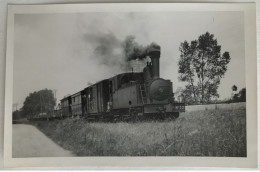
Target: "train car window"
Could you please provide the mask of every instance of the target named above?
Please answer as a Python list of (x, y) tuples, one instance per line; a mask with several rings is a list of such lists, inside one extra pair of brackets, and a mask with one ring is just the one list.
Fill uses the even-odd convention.
[(90, 90), (89, 97), (90, 100), (92, 100), (93, 91), (91, 86)]
[(118, 77), (114, 77), (114, 85), (113, 83), (114, 91), (113, 89), (114, 93), (118, 88)]
[(119, 79), (119, 77), (116, 77), (115, 80), (115, 91), (118, 90), (120, 82)]
[(114, 91), (114, 86), (115, 82), (114, 84), (114, 78), (113, 78), (110, 80), (111, 84), (111, 93), (115, 92)]
[(112, 86), (112, 81), (109, 81), (109, 93), (111, 94), (112, 93), (112, 89), (113, 85)]

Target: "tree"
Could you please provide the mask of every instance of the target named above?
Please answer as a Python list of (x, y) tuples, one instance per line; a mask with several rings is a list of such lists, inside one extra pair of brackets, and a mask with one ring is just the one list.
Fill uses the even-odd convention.
[(239, 94), (234, 94), (233, 97), (233, 101), (231, 102), (239, 102), (240, 100)]
[(235, 85), (232, 86), (232, 90), (233, 92), (237, 91), (237, 86)]
[[(232, 92), (231, 99), (233, 96), (233, 100), (235, 100), (234, 97), (235, 99), (234, 95), (235, 97), (234, 92), (236, 92), (238, 88), (236, 87), (238, 86), (234, 85), (232, 87)], [(237, 94), (236, 96), (238, 96)]]
[(13, 118), (13, 120), (21, 119), (22, 117), (21, 111), (17, 110), (16, 110), (12, 112)]
[(175, 95), (177, 99), (177, 101), (182, 102), (183, 102), (189, 105), (196, 104), (195, 100), (192, 95), (193, 95), (193, 93), (192, 89), (190, 85), (186, 85), (184, 89), (180, 87), (178, 87), (175, 93)]
[(240, 101), (242, 102), (246, 102), (246, 88), (242, 88), (239, 92)]
[(179, 80), (187, 83), (186, 87), (189, 87), (195, 102), (205, 103), (210, 101), (212, 97), (219, 97), (217, 90), (220, 83), (220, 80), (224, 75), (227, 70), (227, 66), (230, 61), (230, 57), (229, 52), (224, 52), (221, 56), (221, 46), (217, 44), (217, 39), (215, 39), (213, 34), (207, 32), (199, 37), (198, 40), (194, 40), (189, 43), (186, 41), (180, 44), (179, 51), (180, 49), (180, 57), (178, 63), (179, 67), (178, 71), (179, 75)]
[(232, 97), (232, 101), (235, 102), (246, 102), (246, 88), (242, 88), (239, 92), (239, 93), (233, 95)]
[(31, 93), (27, 96), (24, 102), (22, 109), (23, 113), (27, 115), (25, 116), (35, 115), (39, 113), (48, 112), (54, 109), (54, 108), (56, 104), (55, 98), (53, 93), (52, 90), (51, 90), (46, 89)]

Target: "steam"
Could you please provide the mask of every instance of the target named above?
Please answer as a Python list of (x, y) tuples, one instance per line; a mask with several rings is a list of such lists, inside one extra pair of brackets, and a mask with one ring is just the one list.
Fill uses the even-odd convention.
[(145, 59), (148, 55), (149, 54), (149, 50), (153, 48), (158, 49), (160, 50), (160, 46), (154, 42), (149, 45), (145, 46), (139, 44), (135, 41), (135, 37), (133, 36), (127, 36), (122, 44), (123, 52), (124, 50), (124, 55), (126, 59), (126, 61), (136, 60), (137, 59), (141, 60)]
[(93, 55), (99, 62), (101, 64), (109, 66), (111, 68), (118, 68), (122, 71), (126, 70), (127, 66), (129, 69), (129, 62), (137, 59), (145, 65), (146, 63), (144, 60), (147, 56), (149, 52), (149, 49), (153, 47), (158, 49), (159, 48), (160, 50), (160, 46), (155, 43), (149, 44), (151, 45), (145, 46), (141, 45), (135, 41), (135, 37), (133, 36), (127, 36), (123, 41), (119, 40), (114, 34), (111, 33), (105, 34), (98, 33), (100, 34), (86, 34), (85, 37), (88, 43), (89, 42), (93, 47)]
[(117, 65), (122, 66), (123, 63), (121, 45), (121, 41), (117, 39), (114, 35), (110, 33), (111, 34), (87, 34), (85, 37), (88, 42), (93, 46), (93, 56), (97, 59), (100, 64), (107, 65), (111, 67)]
[(122, 46), (124, 54), (126, 61), (135, 60), (135, 59), (139, 59), (141, 60), (146, 58), (147, 56), (147, 47), (145, 47), (141, 45), (140, 45), (135, 41), (135, 37), (133, 36), (127, 36), (123, 42), (122, 41)]

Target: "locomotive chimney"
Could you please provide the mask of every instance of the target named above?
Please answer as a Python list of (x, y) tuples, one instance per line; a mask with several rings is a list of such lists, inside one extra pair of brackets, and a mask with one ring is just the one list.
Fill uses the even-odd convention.
[(148, 51), (148, 55), (151, 59), (152, 65), (152, 75), (153, 79), (159, 78), (160, 77), (159, 73), (160, 69), (160, 65), (159, 61), (160, 57), (160, 46), (154, 43), (152, 43), (149, 48)]

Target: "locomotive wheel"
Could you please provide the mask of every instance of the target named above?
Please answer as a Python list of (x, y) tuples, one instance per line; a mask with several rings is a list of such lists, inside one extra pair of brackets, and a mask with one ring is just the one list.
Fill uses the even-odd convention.
[(178, 112), (174, 112), (176, 113), (170, 114), (169, 113), (168, 117), (173, 120), (175, 120), (179, 117), (179, 113)]
[(173, 115), (175, 118), (176, 120), (179, 116), (179, 112), (174, 113)]
[(120, 122), (120, 121), (122, 117), (118, 115), (112, 115), (112, 119), (111, 117), (113, 123), (114, 122), (117, 123), (115, 122)]
[(135, 122), (141, 121), (140, 120), (137, 114), (134, 114), (132, 118), (132, 121)]
[(168, 115), (165, 113), (160, 113), (159, 119), (162, 120), (168, 119), (167, 118)]
[(125, 121), (128, 122), (137, 122), (138, 120), (138, 119), (137, 115), (132, 113), (133, 114), (128, 115)]

